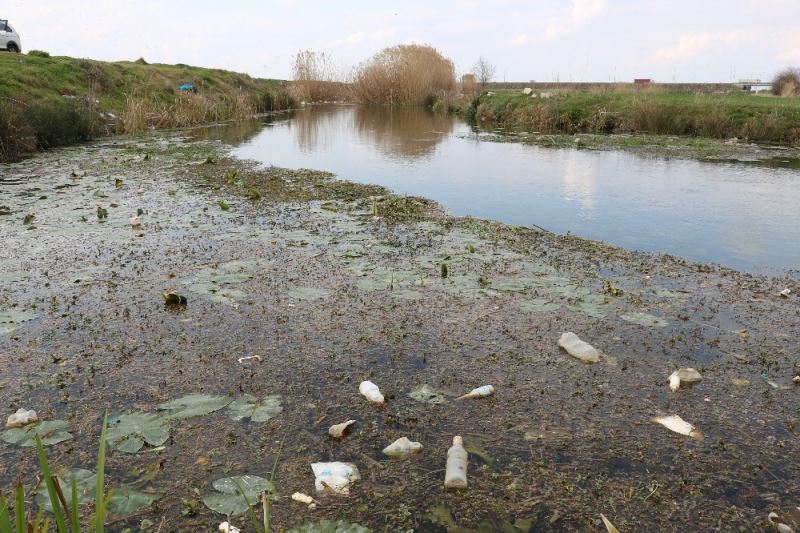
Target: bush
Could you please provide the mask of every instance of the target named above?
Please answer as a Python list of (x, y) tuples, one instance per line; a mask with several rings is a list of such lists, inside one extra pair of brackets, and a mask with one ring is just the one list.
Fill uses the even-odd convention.
[(50, 56), (49, 52), (38, 50), (32, 50), (27, 53), (27, 55), (37, 57), (45, 58), (49, 58)]
[(347, 87), (340, 81), (334, 61), (328, 54), (305, 50), (296, 54), (294, 59), (293, 72), (295, 82), (290, 89), (294, 99), (310, 102), (326, 102), (342, 100), (346, 93)]
[(295, 104), (293, 99), (287, 91), (282, 88), (268, 89), (257, 93), (254, 98), (254, 105), (257, 113), (262, 113), (287, 109), (292, 108)]
[(790, 96), (797, 96), (800, 92), (800, 68), (792, 68), (790, 67), (780, 72), (773, 78), (771, 91), (774, 95), (787, 97)]
[(400, 45), (382, 50), (371, 59), (356, 68), (353, 87), (356, 98), (363, 103), (402, 104), (423, 104), (452, 91), (456, 85), (453, 61), (446, 58), (436, 49), (427, 45)]
[(103, 128), (103, 123), (98, 110), (92, 102), (78, 99), (60, 101), (38, 102), (25, 108), (22, 116), (23, 120), (31, 129), (38, 147), (43, 149), (83, 142), (93, 139), (101, 133)]
[(22, 106), (12, 101), (6, 101), (0, 100), (0, 162), (6, 162), (19, 160), (25, 153), (33, 151), (36, 147), (36, 143), (29, 125), (25, 123), (22, 114)]

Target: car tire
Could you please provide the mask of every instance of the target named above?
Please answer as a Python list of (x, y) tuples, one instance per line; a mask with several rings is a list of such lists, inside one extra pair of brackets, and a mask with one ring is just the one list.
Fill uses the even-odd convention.
[(7, 49), (9, 52), (18, 53), (20, 52), (19, 48), (15, 43), (11, 42), (10, 41), (7, 45)]

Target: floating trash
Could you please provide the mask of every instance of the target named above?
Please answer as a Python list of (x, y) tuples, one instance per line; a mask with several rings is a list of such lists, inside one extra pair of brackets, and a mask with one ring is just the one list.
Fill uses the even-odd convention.
[(412, 441), (406, 437), (401, 437), (382, 450), (383, 454), (393, 459), (398, 459), (403, 460), (421, 453), (423, 449), (423, 445), (421, 443)]
[(602, 353), (591, 345), (583, 341), (575, 334), (571, 332), (567, 332), (562, 334), (557, 344), (570, 355), (582, 361), (590, 363), (595, 363), (600, 361), (602, 357)]
[(467, 466), (468, 454), (463, 445), (463, 440), (461, 436), (454, 436), (452, 446), (448, 449), (447, 456), (444, 487), (450, 489), (466, 489), (468, 485), (467, 480)]
[(19, 428), (38, 421), (38, 417), (35, 410), (27, 410), (23, 408), (20, 408), (13, 414), (9, 416), (5, 425), (6, 428)]
[(669, 376), (669, 385), (671, 390), (675, 392), (683, 385), (693, 385), (702, 381), (702, 376), (696, 369), (684, 367), (678, 369)]
[(487, 397), (495, 394), (495, 388), (491, 385), (485, 385), (472, 390), (472, 391), (457, 398), (457, 400), (469, 399), (473, 399)]
[(360, 393), (369, 401), (373, 403), (379, 404), (383, 404), (385, 402), (385, 398), (376, 385), (370, 381), (364, 381), (360, 383), (359, 388)]
[(677, 415), (653, 417), (652, 421), (661, 425), (674, 432), (699, 440), (703, 437), (702, 433), (691, 424), (687, 422)]
[(326, 463), (312, 463), (311, 467), (315, 477), (315, 488), (317, 492), (322, 493), (327, 492), (338, 495), (348, 495), (350, 485), (355, 481), (360, 480), (360, 475), (356, 466), (352, 463), (334, 462), (328, 462)]
[(348, 420), (348, 421), (338, 424), (331, 426), (328, 431), (329, 436), (336, 439), (339, 439), (343, 437), (345, 433), (351, 425), (357, 422), (354, 420)]

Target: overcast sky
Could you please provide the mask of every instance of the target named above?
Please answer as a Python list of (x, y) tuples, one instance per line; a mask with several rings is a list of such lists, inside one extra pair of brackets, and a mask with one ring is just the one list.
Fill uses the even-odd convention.
[(384, 2), (378, 1), (242, 0), (139, 0), (6, 0), (0, 18), (7, 18), (21, 35), (24, 50), (43, 49), (53, 54), (107, 60), (133, 60), (143, 56), (148, 62), (183, 63), (242, 71), (258, 77), (290, 78), (292, 55), (303, 48), (327, 52), (346, 70), (385, 47), (410, 42), (431, 44), (455, 61), (459, 73), (468, 71), (481, 54), (497, 66), (496, 80), (521, 81), (628, 81), (638, 76), (666, 82), (732, 81), (742, 78), (768, 79), (786, 65), (800, 65), (800, 0), (566, 0), (420, 1)]

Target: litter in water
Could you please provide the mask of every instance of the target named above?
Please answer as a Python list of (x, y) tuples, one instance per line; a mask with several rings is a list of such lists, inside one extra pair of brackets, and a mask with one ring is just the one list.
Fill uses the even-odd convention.
[(602, 357), (602, 353), (591, 345), (583, 341), (575, 334), (571, 332), (567, 332), (562, 334), (557, 344), (566, 351), (570, 355), (582, 361), (590, 363), (595, 363), (600, 361)]
[(27, 410), (23, 408), (20, 408), (13, 414), (9, 416), (5, 425), (6, 428), (19, 428), (38, 421), (38, 417), (35, 410)]
[(349, 420), (339, 424), (334, 425), (330, 427), (328, 432), (329, 436), (333, 438), (338, 439), (342, 438), (344, 434), (350, 426), (357, 422), (354, 420)]
[(696, 369), (684, 367), (678, 369), (669, 376), (669, 384), (671, 391), (676, 392), (683, 384), (692, 385), (702, 381), (702, 376)]
[(222, 533), (240, 533), (240, 530), (226, 521), (221, 523), (220, 523), (218, 527), (218, 531)]
[(253, 361), (261, 362), (262, 360), (261, 356), (257, 355), (252, 355), (254, 356), (249, 356), (241, 357), (237, 359), (238, 363), (241, 364), (248, 362)]
[(376, 385), (370, 381), (364, 381), (360, 383), (359, 388), (360, 393), (369, 401), (373, 403), (379, 404), (383, 404), (385, 401), (385, 399)]
[(410, 441), (407, 437), (401, 437), (391, 444), (382, 450), (382, 453), (393, 459), (405, 459), (421, 453), (423, 449), (422, 443)]
[(453, 439), (453, 445), (448, 449), (446, 467), (444, 487), (450, 489), (467, 489), (467, 466), (468, 454), (463, 445), (463, 440), (461, 436), (455, 436)]
[(495, 394), (495, 388), (491, 385), (485, 385), (472, 390), (472, 391), (457, 398), (457, 400), (469, 399), (473, 399), (478, 398), (487, 397)]
[(317, 492), (322, 493), (327, 492), (338, 495), (348, 495), (350, 485), (355, 481), (360, 480), (360, 476), (357, 467), (353, 463), (333, 462), (325, 463), (312, 463), (311, 467), (315, 477), (315, 488)]
[(702, 433), (691, 424), (687, 422), (677, 415), (670, 415), (668, 416), (655, 417), (651, 420), (661, 425), (674, 432), (697, 439), (702, 439)]

